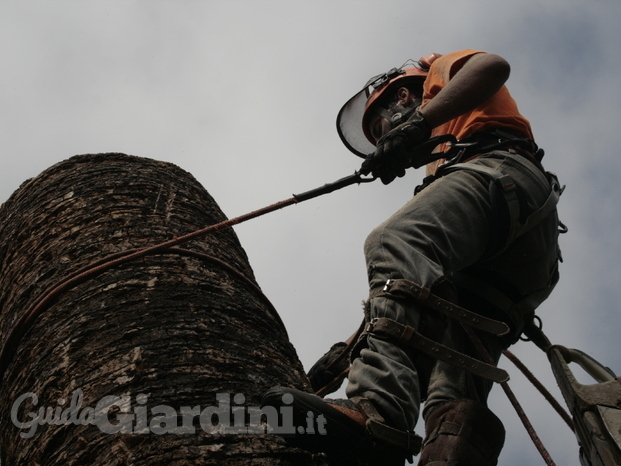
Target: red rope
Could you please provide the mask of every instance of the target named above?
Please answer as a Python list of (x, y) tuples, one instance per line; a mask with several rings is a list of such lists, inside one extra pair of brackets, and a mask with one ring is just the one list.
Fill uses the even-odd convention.
[[(535, 446), (548, 466), (555, 466), (555, 464), (549, 453), (545, 447), (513, 392), (506, 381), (501, 383), (502, 387), (528, 433)], [(487, 363), (495, 365), (495, 362), (479, 338), (473, 330), (466, 325), (462, 324), (463, 328), (476, 347), (480, 354)]]
[(568, 413), (526, 366), (511, 352), (506, 349), (503, 353), (526, 377), (538, 390), (557, 412), (572, 431), (575, 431), (573, 421), (571, 417)]

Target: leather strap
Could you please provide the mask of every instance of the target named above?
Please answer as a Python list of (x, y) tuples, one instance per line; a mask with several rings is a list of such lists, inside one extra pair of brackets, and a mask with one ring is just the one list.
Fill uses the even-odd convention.
[(452, 280), (456, 285), (462, 287), (477, 296), (492, 304), (507, 315), (513, 325), (518, 326), (520, 322), (525, 318), (520, 308), (519, 303), (512, 299), (497, 288), (484, 281), (469, 274), (463, 273), (457, 273), (453, 275)]
[(411, 299), (425, 306), (433, 309), (445, 315), (469, 326), (485, 332), (499, 336), (506, 335), (509, 331), (509, 327), (503, 322), (495, 320), (482, 316), (441, 298), (431, 293), (430, 290), (408, 280), (402, 279), (389, 279), (381, 291), (372, 296), (389, 296), (393, 298), (407, 299)]
[(414, 433), (409, 432), (396, 429), (386, 425), (385, 421), (374, 406), (368, 399), (360, 397), (355, 397), (351, 399), (362, 411), (367, 416), (366, 427), (370, 435), (389, 444), (397, 446), (403, 449), (409, 454), (416, 455), (420, 452), (422, 445), (422, 438)]
[(377, 337), (393, 341), (398, 344), (416, 349), (438, 360), (445, 362), (465, 371), (469, 372), (492, 381), (499, 383), (509, 380), (509, 376), (507, 372), (495, 366), (476, 359), (456, 351), (430, 339), (422, 335), (414, 328), (410, 326), (404, 325), (392, 319), (386, 318), (375, 318), (368, 323), (365, 332)]

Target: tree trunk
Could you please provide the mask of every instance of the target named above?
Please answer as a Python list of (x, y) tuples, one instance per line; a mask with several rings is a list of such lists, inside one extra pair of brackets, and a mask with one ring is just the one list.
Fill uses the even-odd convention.
[[(0, 358), (2, 401), (0, 408), (2, 465), (217, 465), (286, 465), (324, 464), (322, 459), (286, 446), (279, 436), (266, 435), (255, 414), (263, 392), (275, 383), (307, 389), (305, 374), (280, 319), (258, 287), (245, 254), (232, 229), (212, 233), (174, 249), (168, 249), (110, 267), (96, 268), (74, 278), (70, 275), (110, 255), (154, 245), (225, 220), (217, 204), (192, 176), (172, 164), (120, 154), (74, 156), (24, 183), (0, 209), (0, 335), (3, 349)], [(58, 284), (59, 289), (43, 299)]]

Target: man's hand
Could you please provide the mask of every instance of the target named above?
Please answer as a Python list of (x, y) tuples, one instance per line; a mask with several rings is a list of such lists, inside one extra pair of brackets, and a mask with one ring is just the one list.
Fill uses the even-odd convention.
[(416, 165), (415, 161), (416, 151), (413, 149), (428, 140), (431, 134), (431, 128), (426, 121), (420, 111), (416, 110), (406, 122), (399, 125), (380, 138), (376, 146), (375, 152), (369, 155), (362, 164), (360, 172), (365, 175), (371, 173), (376, 177), (380, 178), (384, 184), (388, 184), (398, 177), (404, 176), (406, 169)]

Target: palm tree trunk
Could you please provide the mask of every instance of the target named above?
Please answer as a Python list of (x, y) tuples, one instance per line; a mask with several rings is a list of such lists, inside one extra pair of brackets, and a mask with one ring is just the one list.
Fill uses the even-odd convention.
[(256, 284), (249, 262), (232, 229), (224, 230), (183, 245), (124, 262), (87, 269), (109, 255), (124, 256), (125, 251), (154, 245), (225, 220), (217, 204), (192, 176), (172, 164), (120, 154), (74, 156), (24, 183), (0, 209), (0, 382), (2, 391), (0, 445), (3, 465), (221, 465), (287, 465), (324, 464), (322, 459), (286, 446), (279, 436), (265, 434), (257, 412), (262, 392), (276, 383), (307, 389), (307, 378), (278, 316)]

